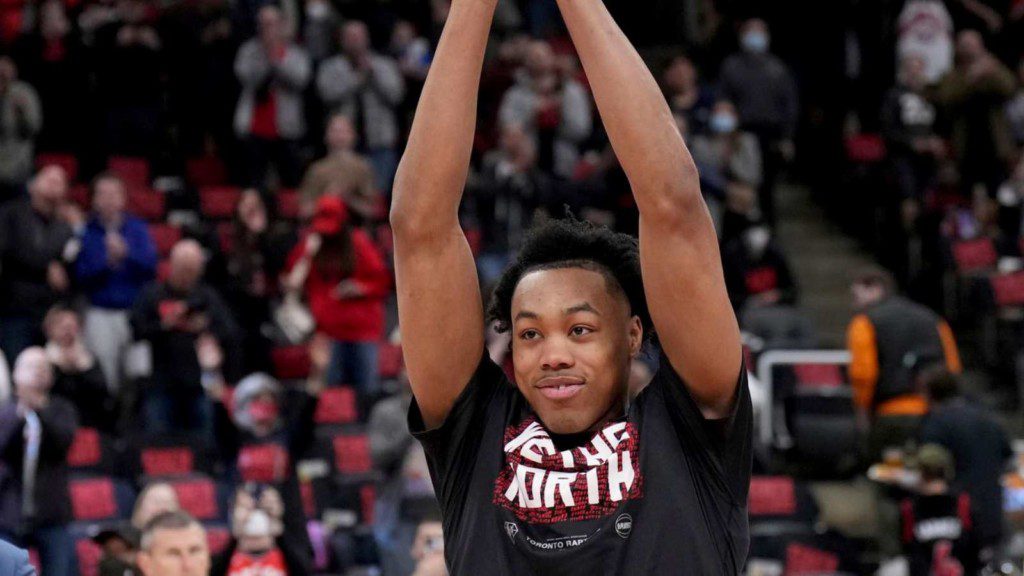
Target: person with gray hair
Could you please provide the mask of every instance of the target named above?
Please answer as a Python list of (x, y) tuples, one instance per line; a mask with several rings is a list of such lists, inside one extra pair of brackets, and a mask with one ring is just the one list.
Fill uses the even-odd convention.
[(68, 473), (66, 458), (77, 428), (77, 415), (73, 406), (65, 400), (49, 394), (55, 378), (44, 348), (32, 347), (22, 352), (15, 362), (13, 376), (17, 400), (0, 408), (0, 464), (6, 470), (7, 478), (0, 472), (0, 486), (6, 487), (0, 494), (0, 537), (38, 547), (43, 574), (50, 576), (71, 576), (75, 573), (72, 541), (66, 526), (73, 519), (68, 487)]
[(145, 576), (208, 576), (211, 564), (211, 559), (205, 529), (198, 521), (183, 511), (164, 512), (151, 519), (143, 529), (140, 541), (140, 550), (137, 556), (139, 566)]

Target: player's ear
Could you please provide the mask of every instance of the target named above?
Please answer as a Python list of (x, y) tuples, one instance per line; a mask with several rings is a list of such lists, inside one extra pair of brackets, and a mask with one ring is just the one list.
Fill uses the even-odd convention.
[(632, 358), (638, 355), (642, 346), (643, 340), (643, 327), (639, 316), (634, 315), (630, 320), (629, 331), (629, 335), (630, 357)]

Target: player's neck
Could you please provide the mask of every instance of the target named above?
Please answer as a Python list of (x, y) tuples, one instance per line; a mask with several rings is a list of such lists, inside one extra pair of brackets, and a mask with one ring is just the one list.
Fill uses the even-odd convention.
[(571, 433), (558, 433), (548, 430), (549, 435), (556, 448), (560, 451), (570, 450), (586, 444), (598, 433), (606, 427), (611, 422), (621, 419), (624, 414), (624, 402), (615, 402), (594, 424), (579, 432)]

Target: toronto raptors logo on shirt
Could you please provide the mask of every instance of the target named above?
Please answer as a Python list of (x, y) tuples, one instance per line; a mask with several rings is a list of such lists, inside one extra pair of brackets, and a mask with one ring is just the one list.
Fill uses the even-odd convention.
[(638, 462), (638, 435), (635, 425), (625, 422), (611, 423), (593, 437), (589, 444), (568, 451), (558, 451), (548, 433), (532, 415), (521, 425), (506, 429), (504, 452), (506, 465), (496, 480), (493, 496), (493, 503), (511, 511), (521, 521), (537, 524), (596, 519), (612, 514), (623, 501), (641, 498), (643, 481)]

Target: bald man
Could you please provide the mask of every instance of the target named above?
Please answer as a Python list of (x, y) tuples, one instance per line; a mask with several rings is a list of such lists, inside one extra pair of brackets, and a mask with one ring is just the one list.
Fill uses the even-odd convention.
[(49, 393), (55, 377), (43, 348), (31, 347), (22, 352), (14, 364), (13, 378), (17, 400), (0, 409), (0, 461), (10, 472), (12, 494), (0, 495), (0, 501), (9, 497), (20, 504), (15, 514), (0, 514), (0, 536), (25, 535), (20, 544), (36, 546), (39, 550), (43, 574), (57, 576), (73, 576), (72, 541), (65, 526), (72, 520), (70, 500), (68, 494), (68, 469), (65, 461), (77, 427), (77, 417), (74, 407), (66, 401)]
[(25, 348), (42, 342), (41, 321), (47, 310), (62, 297), (67, 296), (70, 285), (66, 264), (75, 258), (72, 228), (61, 217), (68, 186), (67, 177), (63, 169), (56, 166), (46, 166), (29, 182), (29, 197), (10, 202), (0, 208), (0, 290), (0, 347), (8, 359), (15, 359)]
[(197, 342), (207, 335), (215, 339), (226, 354), (224, 370), (229, 381), (239, 378), (240, 360), (238, 356), (239, 327), (219, 294), (202, 280), (206, 264), (206, 256), (202, 247), (189, 238), (178, 243), (171, 252), (169, 272), (165, 281), (150, 285), (141, 295), (131, 315), (131, 322), (135, 339), (149, 341), (152, 349), (153, 374), (148, 387), (140, 392), (147, 430), (158, 434), (176, 430), (207, 432), (211, 429), (212, 409), (203, 391), (204, 376), (197, 351)]

